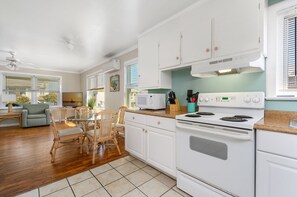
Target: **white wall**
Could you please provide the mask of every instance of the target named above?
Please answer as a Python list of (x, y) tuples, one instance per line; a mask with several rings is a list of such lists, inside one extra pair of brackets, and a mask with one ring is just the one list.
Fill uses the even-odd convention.
[[(138, 54), (138, 50), (136, 49), (123, 55), (116, 58), (120, 59), (121, 67), (119, 71), (111, 72), (106, 74), (105, 77), (105, 108), (108, 109), (114, 110), (118, 110), (119, 107), (124, 104), (124, 99), (125, 95), (124, 88), (124, 62), (128, 61), (132, 59), (137, 58)], [(86, 77), (91, 74), (97, 72), (101, 69), (103, 65), (100, 65), (92, 69), (81, 74), (81, 89), (84, 93), (84, 98), (86, 95)], [(117, 74), (121, 75), (120, 76), (120, 91), (118, 92), (110, 92), (110, 77)], [(86, 101), (86, 98), (83, 100)]]

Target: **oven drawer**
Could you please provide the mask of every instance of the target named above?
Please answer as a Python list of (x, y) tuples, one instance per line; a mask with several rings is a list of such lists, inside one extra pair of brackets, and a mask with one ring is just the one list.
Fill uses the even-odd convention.
[(232, 197), (231, 195), (224, 193), (223, 192), (204, 183), (190, 176), (179, 171), (177, 171), (177, 187), (190, 194), (193, 196), (210, 197)]

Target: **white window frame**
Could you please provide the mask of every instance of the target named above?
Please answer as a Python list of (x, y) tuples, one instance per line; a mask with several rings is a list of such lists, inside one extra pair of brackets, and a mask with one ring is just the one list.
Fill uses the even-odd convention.
[(135, 58), (124, 62), (124, 101), (125, 105), (129, 106), (127, 105), (129, 105), (128, 100), (128, 89), (138, 89), (138, 85), (136, 86), (132, 86), (134, 87), (127, 86), (127, 67), (131, 65), (136, 64), (138, 65), (138, 58)]
[[(62, 76), (58, 76), (39, 74), (26, 73), (18, 72), (12, 72), (6, 71), (4, 72), (0, 72), (0, 87), (2, 87), (2, 91), (6, 88), (6, 76), (18, 76), (29, 77), (32, 79), (31, 83), (32, 81), (31, 103), (33, 104), (37, 104), (37, 91), (36, 93), (37, 79), (38, 77), (47, 78), (59, 79), (59, 95), (58, 104), (49, 107), (61, 107), (62, 105)], [(5, 108), (5, 105), (1, 102), (0, 101), (0, 106), (1, 108)], [(0, 93), (1, 97), (3, 95), (3, 91), (2, 92), (1, 90)]]
[[(87, 106), (88, 104), (88, 99), (89, 101), (88, 95), (88, 91), (92, 90), (93, 88), (90, 87), (90, 79), (93, 79), (94, 78), (96, 82), (94, 83), (96, 83), (96, 87), (95, 88), (99, 88), (103, 88), (106, 93), (106, 72), (105, 72), (101, 70), (98, 71), (93, 73), (86, 76), (86, 89), (85, 96), (86, 94), (85, 100), (86, 98), (85, 102)], [(98, 79), (99, 75), (103, 75), (103, 84), (100, 84)], [(106, 100), (106, 94), (104, 94), (104, 103)]]
[(283, 51), (283, 45), (284, 45), (283, 41), (284, 17), (292, 14), (292, 12), (297, 12), (297, 5), (296, 1), (292, 0), (287, 0), (268, 7), (268, 21), (267, 32), (268, 36), (267, 43), (267, 51), (268, 59), (267, 57), (266, 76), (266, 100), (297, 100), (297, 91), (283, 91), (284, 83), (284, 72), (287, 72), (284, 68)]

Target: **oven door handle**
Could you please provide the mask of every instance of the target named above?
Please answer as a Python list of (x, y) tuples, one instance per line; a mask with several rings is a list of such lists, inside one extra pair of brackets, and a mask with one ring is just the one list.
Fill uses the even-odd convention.
[[(178, 128), (185, 129), (193, 131), (198, 132), (209, 134), (210, 133), (219, 136), (227, 137), (239, 140), (251, 140), (252, 136), (248, 133), (241, 134), (237, 131), (239, 130), (228, 128), (221, 128), (220, 131), (215, 131), (219, 129), (218, 128), (209, 126), (207, 126), (196, 124), (193, 126), (192, 126), (189, 124), (182, 124), (177, 122), (176, 125)], [(190, 125), (191, 126), (186, 126), (186, 125)], [(201, 128), (202, 127), (204, 128)], [(235, 133), (237, 134), (234, 134)]]

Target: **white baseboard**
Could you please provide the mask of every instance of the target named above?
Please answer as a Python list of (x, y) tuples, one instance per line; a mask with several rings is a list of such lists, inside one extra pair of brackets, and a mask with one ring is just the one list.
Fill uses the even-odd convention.
[(0, 127), (6, 127), (19, 126), (19, 123), (10, 123), (6, 124), (0, 124)]

